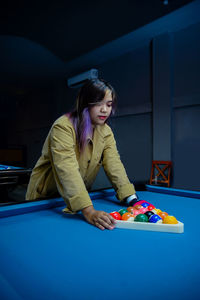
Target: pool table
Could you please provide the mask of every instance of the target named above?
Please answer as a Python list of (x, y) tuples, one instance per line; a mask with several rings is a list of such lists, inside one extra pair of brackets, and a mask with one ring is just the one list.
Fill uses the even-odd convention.
[(25, 178), (29, 175), (30, 176), (32, 170), (29, 168), (25, 168), (21, 167), (13, 166), (2, 164), (0, 164), (0, 185), (11, 185), (16, 184), (23, 181), (21, 180)]
[(18, 186), (29, 183), (30, 175), (32, 171), (30, 168), (26, 168), (8, 165), (2, 164), (0, 164), (0, 205), (5, 203), (8, 202), (14, 202), (12, 201), (16, 199), (13, 199), (10, 193), (10, 191), (12, 191)]
[[(161, 300), (166, 299), (170, 300), (177, 299), (185, 300), (199, 299), (200, 275), (200, 193), (153, 186), (146, 186), (146, 191), (138, 191), (139, 197), (153, 204), (157, 207), (177, 217), (177, 219), (184, 223), (184, 233), (180, 234), (172, 233), (123, 229), (119, 228), (102, 231), (86, 222), (80, 213), (73, 215), (62, 214), (62, 210), (65, 206), (63, 199), (59, 198), (31, 202), (0, 207), (0, 300), (8, 300), (30, 299), (34, 300), (47, 299), (87, 300), (114, 299), (157, 299)], [(96, 209), (110, 212), (124, 207), (118, 202), (112, 189), (107, 189), (90, 194)]]

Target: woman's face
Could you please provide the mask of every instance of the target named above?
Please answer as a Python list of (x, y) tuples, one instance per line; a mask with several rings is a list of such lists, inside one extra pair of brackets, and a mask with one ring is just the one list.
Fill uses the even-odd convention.
[(113, 103), (111, 91), (109, 90), (107, 90), (105, 96), (102, 100), (103, 101), (98, 102), (89, 109), (90, 116), (92, 124), (93, 125), (103, 125), (110, 115), (112, 110), (112, 103)]

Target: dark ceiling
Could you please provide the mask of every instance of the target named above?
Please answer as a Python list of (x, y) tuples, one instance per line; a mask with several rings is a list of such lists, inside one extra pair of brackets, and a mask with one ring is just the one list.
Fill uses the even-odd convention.
[(164, 5), (164, 0), (141, 0), (135, 1), (125, 0), (121, 1), (113, 0), (106, 0), (97, 1), (91, 0), (51, 1), (38, 1), (16, 0), (14, 1), (8, 1), (1, 4), (0, 11), (0, 34), (23, 37), (38, 43), (48, 49), (63, 61), (67, 62), (104, 44), (120, 37), (173, 11), (193, 1), (189, 0), (168, 0), (168, 5)]

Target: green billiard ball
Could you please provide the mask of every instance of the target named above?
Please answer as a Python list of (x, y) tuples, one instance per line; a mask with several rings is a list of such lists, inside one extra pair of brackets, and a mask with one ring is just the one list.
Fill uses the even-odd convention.
[(123, 208), (124, 209), (120, 209), (119, 212), (121, 216), (125, 213), (128, 212), (127, 209)]
[(144, 214), (138, 214), (135, 218), (135, 220), (133, 221), (138, 222), (148, 222), (148, 217)]

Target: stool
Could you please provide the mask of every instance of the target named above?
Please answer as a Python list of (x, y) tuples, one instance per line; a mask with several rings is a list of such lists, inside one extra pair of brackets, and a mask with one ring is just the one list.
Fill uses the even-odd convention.
[(152, 161), (151, 175), (150, 178), (150, 184), (156, 184), (154, 185), (161, 184), (166, 184), (169, 188), (170, 184), (170, 177), (171, 173), (172, 163), (171, 161)]

